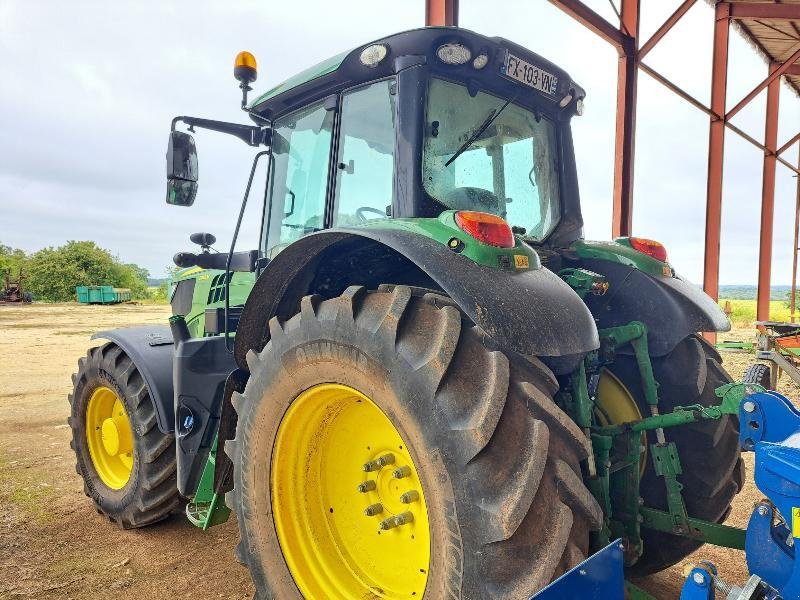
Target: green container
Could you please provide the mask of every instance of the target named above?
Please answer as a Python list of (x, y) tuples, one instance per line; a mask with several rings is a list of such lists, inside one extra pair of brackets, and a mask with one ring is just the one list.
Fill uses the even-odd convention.
[(109, 285), (101, 286), (76, 286), (76, 298), (78, 303), (85, 304), (112, 304), (131, 301), (131, 293), (130, 289), (124, 288), (115, 288)]

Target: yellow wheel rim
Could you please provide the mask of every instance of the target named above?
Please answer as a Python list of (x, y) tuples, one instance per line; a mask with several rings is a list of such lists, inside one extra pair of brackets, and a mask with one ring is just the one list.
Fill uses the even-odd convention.
[(365, 395), (352, 388), (336, 384), (321, 384), (308, 389), (295, 399), (280, 423), (272, 455), (271, 478), (272, 511), (278, 539), (288, 568), (301, 593), (307, 598), (423, 598), (430, 559), (430, 534), (424, 494), (414, 461), (403, 438), (383, 411)]
[(89, 399), (86, 411), (86, 437), (89, 453), (96, 472), (104, 484), (114, 490), (122, 489), (129, 481), (133, 466), (133, 437), (128, 415), (117, 393), (109, 387), (101, 386), (94, 391)]
[[(643, 418), (640, 410), (633, 396), (620, 379), (607, 369), (602, 369), (600, 376), (596, 394), (597, 404), (600, 410), (595, 411), (600, 424), (604, 426), (620, 424), (639, 420)], [(642, 433), (642, 455), (640, 459), (640, 475), (645, 471), (647, 460), (647, 441), (646, 434)]]

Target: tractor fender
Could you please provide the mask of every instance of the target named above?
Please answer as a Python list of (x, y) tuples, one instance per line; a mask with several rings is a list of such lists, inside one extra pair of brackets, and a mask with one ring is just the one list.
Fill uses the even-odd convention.
[(268, 320), (272, 317), (287, 319), (298, 312), (302, 296), (316, 293), (328, 299), (339, 295), (350, 285), (358, 284), (374, 290), (381, 284), (400, 284), (439, 289), (449, 296), (471, 320), (484, 330), (502, 349), (524, 354), (557, 359), (550, 362), (567, 364), (571, 357), (580, 357), (599, 346), (597, 330), (592, 316), (577, 294), (555, 274), (544, 268), (525, 270), (505, 270), (480, 265), (422, 234), (400, 229), (331, 229), (308, 235), (286, 247), (264, 268), (246, 302), (236, 333), (235, 354), (238, 365), (245, 370), (247, 350), (263, 348), (269, 338)]
[(678, 277), (665, 276), (661, 277), (649, 275), (633, 267), (601, 260), (588, 260), (581, 263), (583, 267), (604, 275), (608, 279), (609, 288), (605, 296), (587, 296), (587, 304), (598, 321), (598, 327), (603, 328), (626, 324), (635, 320), (645, 324), (648, 332), (648, 343), (651, 356), (664, 356), (674, 349), (681, 340), (694, 333), (712, 331), (724, 332), (730, 330), (730, 322), (719, 306), (697, 286)]
[(172, 433), (174, 429), (173, 358), (174, 351), (172, 334), (168, 325), (148, 325), (122, 328), (94, 333), (92, 339), (105, 339), (116, 344), (129, 356), (144, 379), (155, 407), (157, 424), (161, 433)]

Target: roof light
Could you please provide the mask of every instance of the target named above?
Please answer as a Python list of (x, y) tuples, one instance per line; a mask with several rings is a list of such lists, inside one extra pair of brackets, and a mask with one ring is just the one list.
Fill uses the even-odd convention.
[(476, 57), (473, 61), (473, 66), (476, 70), (480, 70), (484, 68), (488, 64), (489, 60), (487, 53), (482, 53)]
[(456, 224), (465, 232), (475, 239), (482, 243), (503, 248), (513, 248), (516, 244), (512, 230), (508, 223), (500, 217), (492, 214), (472, 211), (456, 211), (455, 216)]
[(246, 85), (255, 81), (257, 77), (257, 63), (253, 54), (243, 50), (236, 55), (234, 66), (234, 75), (236, 79)]
[(448, 43), (439, 47), (436, 51), (437, 56), (443, 63), (453, 65), (462, 65), (469, 61), (472, 57), (471, 51), (464, 45), (456, 43)]
[(581, 117), (584, 113), (584, 100), (581, 98), (579, 98), (576, 103), (576, 114)]
[(573, 98), (572, 94), (567, 94), (567, 95), (563, 97), (559, 103), (559, 107), (564, 108), (569, 105)]
[(667, 262), (668, 258), (666, 249), (660, 242), (644, 238), (634, 237), (629, 237), (628, 241), (633, 249), (639, 252), (662, 262)]
[(367, 67), (375, 67), (388, 55), (388, 48), (382, 44), (373, 44), (363, 49), (360, 55), (360, 62)]

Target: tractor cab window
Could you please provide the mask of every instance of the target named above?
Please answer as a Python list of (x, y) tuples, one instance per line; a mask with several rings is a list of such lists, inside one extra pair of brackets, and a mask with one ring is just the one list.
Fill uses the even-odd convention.
[(391, 208), (393, 193), (394, 153), (394, 121), (395, 109), (394, 80), (384, 80), (344, 94), (342, 98), (341, 118), (334, 212), (333, 226), (350, 226), (376, 219), (386, 219)]
[(262, 243), (266, 251), (265, 256), (272, 258), (282, 249), (306, 234), (321, 230), (324, 226), (324, 220), (332, 125), (334, 113), (317, 104), (276, 120), (274, 124), (270, 177), (267, 190), (267, 213), (264, 220), (264, 231)]
[(556, 135), (555, 125), (546, 118), (505, 99), (481, 91), (471, 94), (465, 86), (434, 78), (430, 82), (427, 105), (423, 157), (423, 186), (426, 193), (443, 209), (472, 210), (490, 213), (503, 217), (512, 225), (525, 229), (524, 237), (532, 241), (543, 241), (557, 224), (560, 214)]

